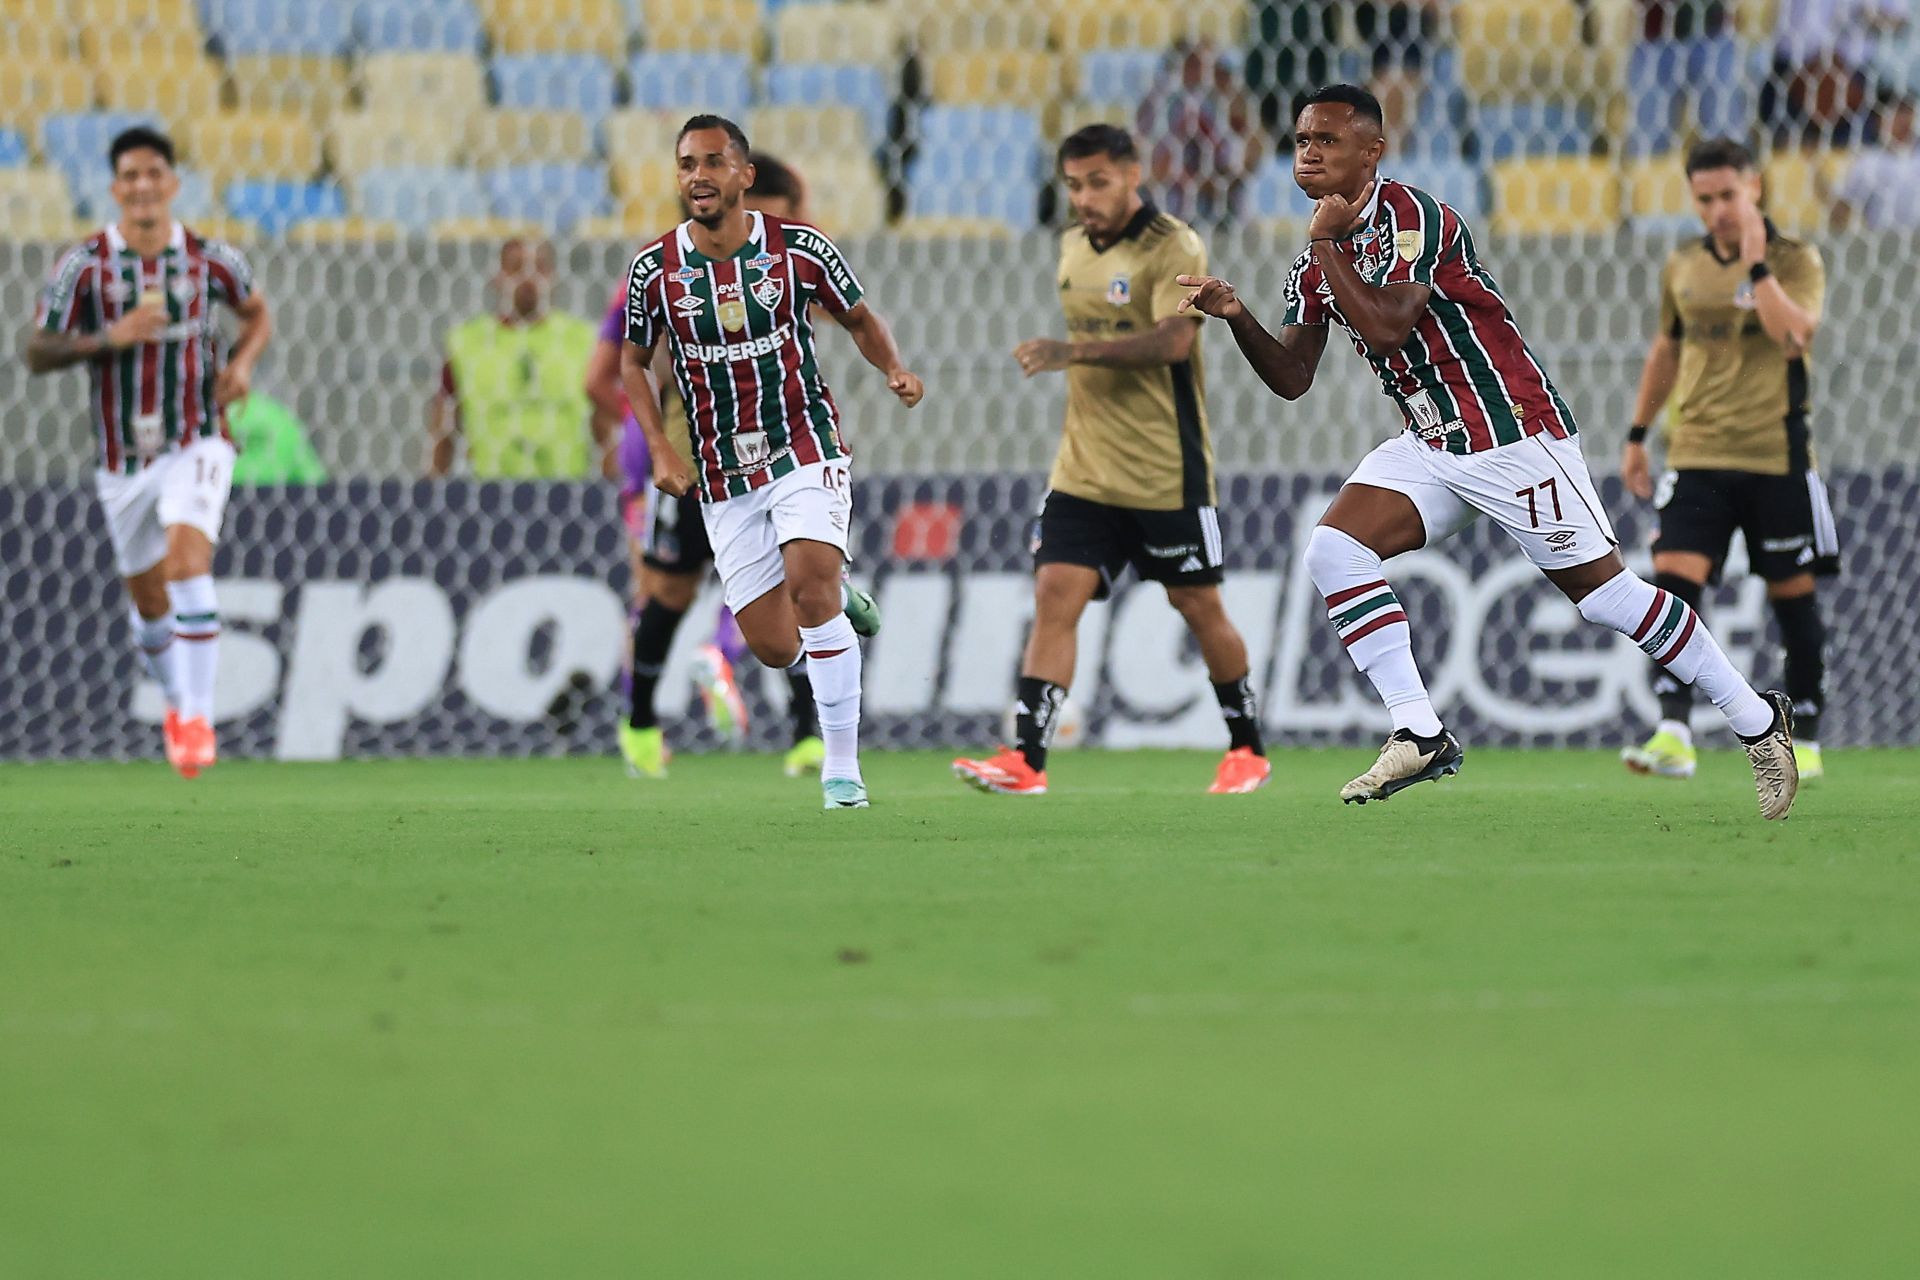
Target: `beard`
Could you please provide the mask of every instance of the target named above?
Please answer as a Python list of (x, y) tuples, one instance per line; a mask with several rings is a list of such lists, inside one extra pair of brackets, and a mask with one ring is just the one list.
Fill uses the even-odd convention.
[(689, 212), (692, 219), (710, 231), (717, 230), (734, 210), (739, 207), (741, 196), (735, 195), (731, 200), (723, 196), (718, 197), (712, 210), (707, 215), (693, 211), (689, 201)]

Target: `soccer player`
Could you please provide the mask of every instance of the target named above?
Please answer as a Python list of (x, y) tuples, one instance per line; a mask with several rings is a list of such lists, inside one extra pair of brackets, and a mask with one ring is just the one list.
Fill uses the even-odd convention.
[[(864, 808), (869, 803), (857, 756), (861, 664), (856, 625), (864, 608), (843, 589), (851, 513), (850, 454), (841, 436), (838, 410), (820, 375), (808, 307), (817, 302), (838, 318), (866, 360), (885, 375), (889, 389), (909, 408), (921, 401), (923, 383), (906, 368), (886, 323), (864, 301), (860, 284), (832, 241), (811, 225), (748, 209), (743, 198), (755, 175), (748, 139), (736, 123), (716, 115), (695, 115), (682, 126), (676, 146), (678, 186), (691, 218), (641, 250), (630, 269), (622, 380), (649, 447), (655, 484), (671, 499), (698, 490), (702, 517), (728, 606), (754, 655), (763, 663), (785, 670), (805, 654), (825, 751), (821, 772), (825, 808)], [(693, 465), (681, 459), (668, 440), (647, 367), (663, 337), (690, 423)]]
[[(82, 364), (90, 375), (92, 420), (98, 443), (97, 489), (118, 567), (131, 601), (130, 621), (142, 668), (161, 686), (167, 701), (164, 738), (167, 759), (183, 777), (192, 778), (218, 760), (213, 718), (220, 621), (211, 564), (229, 494), (235, 451), (225, 427), (226, 409), (248, 395), (254, 367), (272, 332), (269, 310), (244, 256), (227, 244), (201, 238), (174, 219), (171, 206), (180, 188), (171, 141), (155, 129), (136, 126), (114, 137), (108, 155), (119, 219), (62, 256), (44, 293), (24, 356), (35, 375)], [(241, 320), (238, 337), (224, 362), (215, 304), (230, 308)]]
[(1310, 94), (1295, 124), (1295, 180), (1317, 204), (1308, 226), (1309, 244), (1288, 273), (1280, 335), (1265, 330), (1225, 280), (1192, 275), (1186, 305), (1227, 322), (1243, 354), (1273, 392), (1292, 401), (1310, 389), (1333, 322), (1346, 329), (1404, 418), (1406, 430), (1365, 457), (1308, 539), (1306, 563), (1350, 658), (1378, 690), (1394, 726), (1373, 767), (1341, 788), (1342, 801), (1363, 803), (1459, 770), (1465, 753), (1437, 715), (1413, 657), (1408, 619), (1387, 580), (1382, 560), (1442, 539), (1483, 513), (1495, 519), (1589, 622), (1622, 632), (1679, 681), (1696, 685), (1720, 708), (1747, 747), (1763, 818), (1786, 818), (1798, 786), (1787, 698), (1753, 691), (1684, 599), (1638, 578), (1624, 563), (1581, 456), (1571, 412), (1524, 341), (1459, 214), (1423, 191), (1380, 176), (1383, 115), (1374, 95), (1355, 85), (1333, 85)]
[[(1818, 725), (1824, 704), (1824, 630), (1816, 596), (1816, 578), (1839, 572), (1836, 526), (1809, 440), (1808, 351), (1824, 307), (1824, 265), (1816, 247), (1780, 234), (1759, 209), (1760, 177), (1751, 152), (1735, 141), (1720, 139), (1698, 143), (1684, 164), (1707, 234), (1669, 254), (1662, 272), (1658, 332), (1646, 357), (1621, 471), (1630, 491), (1643, 500), (1655, 496), (1645, 437), (1664, 406), (1673, 401), (1653, 558), (1656, 586), (1697, 609), (1706, 583), (1718, 577), (1734, 529), (1743, 529), (1752, 568), (1763, 578), (1784, 646), (1786, 691), (1793, 703), (1796, 759), (1802, 779), (1822, 775)], [(1690, 779), (1698, 763), (1690, 725), (1693, 688), (1656, 667), (1654, 683), (1662, 718), (1648, 741), (1621, 753), (1628, 768), (1645, 775)]]
[(1208, 791), (1218, 794), (1252, 792), (1269, 779), (1246, 647), (1224, 610), (1219, 590), (1223, 559), (1199, 349), (1200, 316), (1182, 312), (1179, 276), (1204, 274), (1207, 251), (1193, 228), (1153, 207), (1140, 193), (1141, 167), (1132, 137), (1114, 125), (1091, 125), (1066, 138), (1057, 163), (1078, 223), (1063, 235), (1058, 279), (1070, 340), (1028, 339), (1013, 352), (1026, 375), (1065, 370), (1069, 378), (1065, 428), (1039, 519), (1035, 556), (1035, 617), (1018, 678), (1015, 745), (987, 759), (956, 759), (953, 772), (972, 786), (1001, 794), (1044, 795), (1048, 747), (1075, 671), (1077, 623), (1089, 602), (1109, 596), (1115, 577), (1130, 563), (1142, 577), (1161, 583), (1197, 641), (1228, 728), (1230, 746)]

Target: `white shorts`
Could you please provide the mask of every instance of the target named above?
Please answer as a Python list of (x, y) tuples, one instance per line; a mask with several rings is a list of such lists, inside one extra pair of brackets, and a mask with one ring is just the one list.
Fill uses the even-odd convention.
[(121, 576), (134, 577), (160, 563), (167, 553), (167, 528), (183, 524), (202, 531), (212, 543), (218, 544), (230, 491), (235, 448), (222, 438), (212, 436), (163, 455), (132, 476), (103, 470), (97, 473), (97, 491)]
[(1481, 513), (1493, 517), (1542, 571), (1569, 568), (1599, 559), (1617, 548), (1617, 539), (1591, 480), (1577, 438), (1555, 438), (1542, 434), (1488, 451), (1461, 456), (1430, 447), (1408, 432), (1382, 443), (1364, 458), (1348, 481), (1398, 492), (1411, 499), (1423, 520), (1429, 546), (1457, 532)]
[(845, 458), (804, 465), (744, 495), (701, 505), (716, 570), (721, 578), (726, 606), (736, 612), (782, 584), (785, 579), (782, 545), (795, 540), (810, 540), (833, 545), (846, 559), (851, 515), (850, 466)]

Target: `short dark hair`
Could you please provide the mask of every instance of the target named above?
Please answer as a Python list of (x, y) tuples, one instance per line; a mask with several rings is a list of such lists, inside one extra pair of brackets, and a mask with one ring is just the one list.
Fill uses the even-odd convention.
[(730, 119), (714, 114), (698, 114), (689, 118), (682, 126), (676, 138), (676, 147), (690, 132), (714, 129), (720, 129), (726, 132), (732, 144), (737, 147), (743, 159), (751, 159), (751, 150), (748, 138), (741, 126)]
[(1297, 104), (1295, 115), (1309, 106), (1323, 104), (1337, 104), (1351, 106), (1355, 115), (1371, 120), (1384, 131), (1385, 122), (1383, 109), (1377, 97), (1363, 86), (1347, 83), (1336, 83), (1322, 86), (1301, 98)]
[(117, 172), (118, 162), (123, 155), (135, 150), (148, 149), (159, 153), (171, 168), (175, 162), (175, 150), (170, 138), (159, 130), (142, 124), (125, 129), (114, 137), (109, 148), (110, 170)]
[(1688, 178), (1699, 172), (1728, 168), (1743, 172), (1751, 172), (1757, 168), (1754, 154), (1747, 146), (1733, 139), (1722, 137), (1700, 141), (1690, 148), (1685, 159), (1685, 172)]
[(745, 194), (764, 199), (781, 199), (797, 203), (803, 196), (802, 182), (795, 170), (776, 157), (765, 153), (751, 155), (751, 162), (755, 168), (755, 177)]
[(1057, 165), (1069, 160), (1083, 159), (1104, 154), (1116, 162), (1132, 161), (1138, 159), (1138, 152), (1132, 137), (1125, 129), (1111, 124), (1092, 124), (1080, 128), (1061, 142), (1057, 154)]

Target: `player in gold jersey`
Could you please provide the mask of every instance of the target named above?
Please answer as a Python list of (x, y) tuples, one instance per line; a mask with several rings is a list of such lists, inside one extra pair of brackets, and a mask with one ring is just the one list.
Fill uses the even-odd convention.
[[(1645, 439), (1662, 407), (1671, 407), (1666, 473), (1658, 486), (1659, 529), (1653, 546), (1655, 583), (1696, 608), (1705, 585), (1718, 577), (1734, 530), (1743, 531), (1752, 569), (1763, 578), (1785, 649), (1785, 687), (1793, 703), (1796, 757), (1801, 778), (1820, 777), (1819, 720), (1824, 700), (1824, 631), (1815, 596), (1817, 578), (1838, 572), (1839, 554), (1835, 523), (1809, 440), (1809, 348), (1821, 319), (1825, 278), (1819, 250), (1778, 232), (1760, 209), (1760, 180), (1751, 151), (1722, 138), (1697, 144), (1686, 158), (1686, 173), (1707, 234), (1671, 252), (1661, 275), (1660, 326), (1645, 364), (1622, 468), (1627, 487), (1643, 501), (1656, 495)], [(1697, 759), (1688, 722), (1693, 690), (1660, 670), (1655, 676), (1663, 717), (1649, 741), (1622, 754), (1634, 772), (1676, 778), (1692, 777)]]
[(1065, 139), (1057, 160), (1078, 223), (1063, 235), (1058, 284), (1070, 339), (1029, 339), (1013, 352), (1027, 376), (1063, 370), (1069, 375), (1065, 430), (1038, 523), (1034, 552), (1036, 616), (1019, 675), (1015, 743), (987, 760), (956, 759), (954, 773), (981, 789), (1007, 794), (1044, 794), (1046, 754), (1075, 669), (1077, 624), (1088, 603), (1108, 596), (1115, 578), (1130, 563), (1142, 577), (1162, 583), (1199, 644), (1231, 741), (1209, 790), (1216, 794), (1252, 792), (1269, 778), (1246, 649), (1221, 602), (1223, 550), (1204, 397), (1198, 317), (1177, 310), (1187, 292), (1176, 279), (1205, 272), (1206, 249), (1192, 227), (1155, 209), (1140, 193), (1141, 167), (1132, 138), (1119, 127), (1094, 124)]

